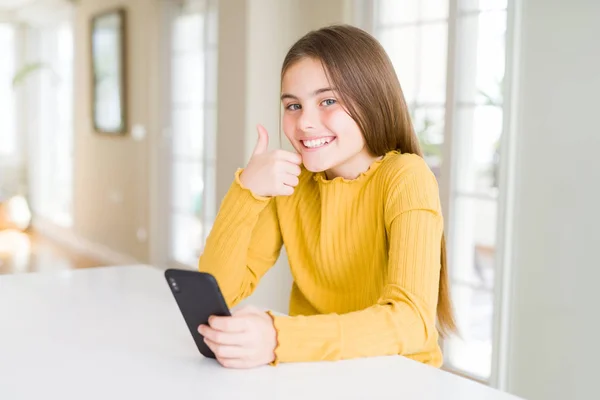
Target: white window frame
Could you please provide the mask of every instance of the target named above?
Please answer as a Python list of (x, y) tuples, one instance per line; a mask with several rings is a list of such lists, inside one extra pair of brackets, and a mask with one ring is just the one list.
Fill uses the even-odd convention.
[(503, 91), (503, 128), (501, 136), (501, 146), (503, 150), (499, 165), (499, 184), (503, 189), (498, 194), (498, 217), (496, 269), (494, 292), (494, 309), (492, 355), (492, 367), (489, 385), (504, 391), (508, 390), (508, 358), (510, 342), (509, 334), (510, 330), (510, 319), (512, 278), (513, 240), (512, 236), (515, 213), (514, 200), (516, 176), (517, 130), (516, 126), (518, 105), (517, 90), (519, 82), (518, 69), (519, 57), (518, 45), (520, 38), (520, 12), (522, 5), (521, 0), (507, 0), (507, 18), (505, 46), (505, 67)]
[[(177, 7), (187, 4), (198, 6), (218, 12), (217, 0), (191, 0), (179, 2), (161, 0), (162, 30), (160, 49), (160, 94), (163, 113), (160, 117), (162, 129), (159, 134), (151, 155), (151, 164), (152, 176), (151, 191), (154, 195), (151, 204), (151, 249), (150, 260), (152, 264), (165, 267), (196, 269), (197, 263), (193, 264), (183, 263), (172, 258), (172, 221), (171, 217), (173, 209), (171, 199), (174, 161), (173, 154), (173, 143), (172, 118), (171, 113), (173, 108), (172, 95), (172, 75), (171, 58), (173, 53), (172, 44), (173, 23), (177, 14)], [(216, 110), (216, 98), (204, 102), (202, 106), (205, 114), (204, 125), (205, 134), (213, 137), (205, 139), (204, 152), (201, 156), (204, 183), (202, 224), (203, 228), (202, 237), (205, 239), (216, 215), (215, 176), (210, 176), (209, 171), (216, 171), (216, 154), (209, 154), (211, 146), (207, 146), (208, 139), (216, 143), (216, 113), (213, 127), (208, 125), (206, 115), (211, 108)], [(205, 71), (204, 86), (205, 90), (215, 84), (216, 77), (210, 76), (208, 72), (213, 70), (208, 64), (216, 61), (217, 53), (216, 45), (208, 43), (208, 32), (209, 28), (205, 23), (203, 38), (204, 42), (197, 45), (207, 52), (212, 52), (215, 59), (204, 59)], [(216, 96), (216, 92), (209, 95), (205, 94), (205, 99)]]
[[(63, 4), (54, 8), (49, 14), (42, 5), (33, 4), (20, 9), (18, 14), (14, 14), (15, 38), (17, 47), (16, 70), (30, 62), (42, 62), (44, 67), (28, 76), (22, 87), (15, 88), (15, 96), (17, 100), (15, 109), (17, 137), (17, 148), (19, 160), (26, 164), (27, 175), (22, 183), (26, 188), (26, 194), (31, 201), (31, 208), (37, 216), (54, 225), (68, 228), (73, 225), (73, 154), (74, 132), (72, 108), (73, 96), (73, 88), (72, 77), (74, 69), (74, 32), (73, 9), (71, 5)], [(42, 99), (42, 85), (61, 84), (61, 80), (69, 82), (61, 93), (46, 90), (50, 97), (61, 94), (66, 96), (67, 105), (61, 100), (61, 109), (66, 112), (66, 120), (58, 120), (57, 114), (50, 111), (52, 120), (56, 126), (43, 125), (41, 111), (47, 111), (46, 101), (54, 105), (58, 104), (54, 98)], [(54, 134), (53, 129), (61, 129), (60, 121), (69, 144), (68, 156), (59, 159), (56, 152), (49, 151), (42, 141), (42, 128), (46, 134)], [(69, 70), (62, 77), (58, 68), (59, 31), (65, 27), (70, 30), (71, 45)], [(42, 187), (48, 180), (47, 175), (56, 176), (56, 172), (59, 168), (59, 162), (66, 165), (68, 177), (66, 191), (56, 191), (56, 186)], [(38, 155), (45, 152), (50, 158), (46, 165), (40, 165)], [(54, 51), (42, 45), (42, 40), (53, 40)], [(29, 117), (25, 118), (24, 109)], [(47, 36), (48, 31), (52, 36)]]
[[(20, 161), (19, 152), (19, 147), (17, 131), (18, 131), (18, 121), (15, 117), (15, 112), (17, 108), (17, 96), (10, 86), (7, 89), (6, 105), (13, 109), (9, 111), (13, 119), (13, 129), (9, 132), (4, 131), (0, 132), (0, 156), (3, 163), (8, 162), (12, 163)], [(16, 24), (10, 22), (0, 21), (2, 28), (11, 31), (12, 41), (10, 50), (12, 50), (12, 62), (9, 69), (7, 68), (8, 72), (12, 75), (17, 71), (19, 62), (18, 57), (18, 52), (20, 37)], [(15, 148), (8, 150), (3, 142), (3, 139), (9, 139), (14, 142)], [(2, 76), (3, 83), (8, 84), (10, 83), (11, 76)], [(6, 67), (7, 65), (4, 61), (3, 65)], [(3, 113), (8, 112), (4, 109)]]
[[(72, 78), (74, 70), (74, 26), (71, 20), (58, 20), (36, 27), (29, 27), (29, 40), (35, 41), (36, 54), (42, 62), (49, 64), (50, 69), (40, 71), (33, 87), (29, 85), (28, 100), (37, 114), (36, 125), (32, 127), (30, 134), (31, 142), (29, 148), (35, 156), (29, 160), (31, 171), (31, 186), (34, 210), (37, 215), (58, 226), (69, 228), (73, 226), (74, 144), (73, 87)], [(63, 76), (55, 69), (57, 65), (56, 55), (43, 54), (53, 47), (54, 53), (58, 52), (59, 30), (65, 28), (65, 24), (71, 30), (72, 48), (71, 70)], [(48, 151), (54, 143), (59, 133), (54, 132), (52, 137), (41, 137), (51, 129), (59, 128), (58, 114), (47, 109), (47, 103), (58, 104), (66, 110), (68, 119), (63, 127), (68, 131), (62, 133), (68, 140), (69, 147), (67, 157), (59, 157), (58, 151)], [(69, 170), (70, 178), (66, 188), (60, 191), (53, 181), (59, 171), (59, 162), (66, 162)], [(59, 94), (54, 89), (53, 85), (59, 84), (61, 80), (72, 82), (66, 87), (68, 96), (69, 105), (51, 98)], [(45, 153), (49, 158), (45, 164), (40, 164), (39, 160), (35, 154), (40, 155)], [(44, 121), (42, 112), (51, 118), (53, 127), (49, 127)], [(51, 175), (52, 187), (43, 187), (49, 183), (47, 174)], [(52, 41), (52, 46), (47, 46), (46, 41)], [(33, 168), (34, 164), (38, 164), (38, 168)], [(59, 210), (64, 208), (64, 213)]]

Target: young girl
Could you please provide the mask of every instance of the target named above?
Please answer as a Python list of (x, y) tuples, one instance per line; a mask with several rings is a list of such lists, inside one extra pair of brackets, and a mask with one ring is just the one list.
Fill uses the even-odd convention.
[(230, 308), (251, 294), (264, 274), (278, 259), (281, 247), (285, 245), (294, 281), (291, 293), (289, 316), (279, 316), (252, 308), (242, 308), (229, 317), (212, 317), (199, 331), (222, 365), (233, 368), (246, 368), (281, 362), (335, 360), (374, 356), (401, 355), (437, 367), (443, 364), (435, 318), (442, 334), (455, 331), (448, 290), (442, 215), (436, 179), (422, 157), (397, 76), (384, 50), (374, 38), (360, 29), (348, 26), (332, 26), (308, 33), (291, 47), (283, 63), (281, 78), (284, 132), (298, 154), (280, 150), (267, 151), (268, 135), (264, 128), (258, 127), (258, 141), (248, 165), (236, 172), (234, 181), (225, 197), (199, 262), (199, 270), (214, 274)]

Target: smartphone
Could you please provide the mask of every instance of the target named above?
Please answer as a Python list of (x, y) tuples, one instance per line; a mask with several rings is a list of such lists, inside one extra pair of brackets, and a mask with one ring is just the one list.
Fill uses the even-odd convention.
[(200, 353), (207, 358), (215, 358), (215, 355), (205, 343), (202, 336), (198, 331), (198, 327), (202, 324), (208, 324), (208, 319), (211, 315), (222, 316), (232, 316), (226, 303), (216, 280), (211, 274), (197, 271), (177, 269), (167, 269), (164, 274), (185, 322)]

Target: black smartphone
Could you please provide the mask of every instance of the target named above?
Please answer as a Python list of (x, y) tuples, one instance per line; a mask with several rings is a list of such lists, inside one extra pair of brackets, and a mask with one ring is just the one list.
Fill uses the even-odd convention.
[(211, 274), (197, 271), (177, 269), (167, 269), (164, 274), (186, 324), (200, 353), (207, 358), (215, 358), (215, 355), (205, 343), (202, 336), (198, 331), (198, 327), (202, 324), (208, 324), (208, 319), (211, 315), (222, 316), (232, 316), (226, 303), (216, 280)]

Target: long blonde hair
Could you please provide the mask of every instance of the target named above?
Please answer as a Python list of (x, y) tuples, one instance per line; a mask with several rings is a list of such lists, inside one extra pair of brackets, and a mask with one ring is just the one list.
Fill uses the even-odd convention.
[[(287, 69), (296, 62), (307, 57), (321, 61), (330, 81), (337, 90), (350, 115), (357, 123), (364, 135), (367, 148), (372, 155), (381, 156), (392, 150), (399, 150), (403, 153), (411, 153), (423, 156), (418, 139), (414, 131), (410, 116), (398, 78), (391, 62), (384, 49), (376, 39), (361, 29), (346, 25), (334, 25), (310, 32), (297, 41), (289, 50), (282, 65), (281, 76), (282, 80)], [(442, 233), (441, 244), (441, 264), (437, 310), (438, 328), (442, 337), (456, 331), (456, 325), (452, 308), (448, 279), (445, 238)]]

